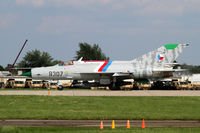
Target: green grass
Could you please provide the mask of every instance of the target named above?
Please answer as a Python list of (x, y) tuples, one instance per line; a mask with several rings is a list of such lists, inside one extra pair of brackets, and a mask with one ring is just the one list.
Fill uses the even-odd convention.
[(126, 119), (143, 119), (141, 118), (150, 119), (182, 119), (191, 120), (189, 119), (200, 120), (200, 97), (116, 97), (89, 97), (57, 96), (0, 96), (0, 119)]
[(49, 127), (29, 127), (2, 127), (4, 128), (0, 128), (0, 132), (3, 133), (133, 133), (131, 132), (138, 133), (198, 133), (200, 132), (200, 128), (147, 128), (143, 129), (139, 128), (133, 128), (129, 129), (123, 128), (115, 128), (117, 129), (106, 128), (102, 130), (101, 130), (98, 128), (67, 128), (59, 127), (61, 128)]

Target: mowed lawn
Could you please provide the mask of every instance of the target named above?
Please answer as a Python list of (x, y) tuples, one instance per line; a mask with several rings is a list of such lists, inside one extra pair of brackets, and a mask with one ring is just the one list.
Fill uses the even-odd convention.
[(198, 133), (200, 132), (200, 128), (147, 128), (143, 129), (139, 128), (133, 128), (129, 129), (123, 128), (115, 128), (117, 129), (106, 128), (102, 130), (101, 130), (98, 128), (64, 128), (46, 127), (3, 127), (1, 128), (0, 126), (0, 132), (3, 133), (133, 133), (131, 132), (136, 133)]
[(150, 119), (185, 119), (189, 120), (191, 119), (195, 120), (200, 119), (200, 97), (116, 97), (95, 97), (87, 96), (89, 97), (65, 96), (0, 96), (0, 119), (116, 119), (143, 119), (141, 118)]

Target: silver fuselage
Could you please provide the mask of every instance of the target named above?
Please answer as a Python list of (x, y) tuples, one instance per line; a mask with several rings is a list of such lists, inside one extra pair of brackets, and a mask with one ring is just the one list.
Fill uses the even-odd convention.
[(167, 77), (172, 76), (172, 72), (177, 71), (173, 69), (173, 64), (174, 62), (183, 50), (185, 48), (190, 45), (186, 44), (167, 44), (163, 46), (146, 54), (135, 59), (131, 61), (82, 61), (82, 58), (77, 61), (75, 61), (70, 65), (58, 66), (60, 65), (49, 67), (33, 68), (31, 74), (32, 72), (32, 77), (36, 79), (50, 79), (57, 80), (61, 79), (84, 80), (91, 80), (108, 79), (115, 80), (116, 78), (121, 80), (125, 79), (129, 79), (146, 78), (150, 79), (159, 78), (163, 78)]
[(171, 68), (151, 67), (141, 67), (139, 68), (136, 66), (130, 61), (110, 61), (109, 60), (110, 64), (107, 63), (107, 67), (105, 61), (101, 61), (89, 62), (81, 61), (80, 63), (76, 62), (76, 63), (72, 65), (60, 66), (59, 65), (48, 67), (33, 68), (31, 72), (32, 74), (32, 78), (36, 79), (51, 80), (63, 80), (67, 79), (78, 80), (90, 80), (109, 79), (113, 77), (114, 76), (120, 77), (135, 78), (133, 79), (140, 78), (153, 78), (164, 77), (165, 74), (153, 71), (157, 70), (161, 71), (165, 69), (171, 70)]

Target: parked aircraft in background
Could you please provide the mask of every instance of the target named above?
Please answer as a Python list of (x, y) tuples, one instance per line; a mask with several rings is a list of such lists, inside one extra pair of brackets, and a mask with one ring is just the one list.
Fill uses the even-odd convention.
[(181, 69), (173, 69), (173, 66), (177, 64), (174, 62), (185, 47), (186, 47), (190, 44), (167, 44), (163, 46), (140, 57), (130, 61), (86, 61), (82, 60), (82, 58), (77, 61), (71, 61), (68, 65), (65, 64), (48, 67), (33, 68), (31, 71), (31, 75), (33, 79), (52, 80), (59, 80), (68, 79), (76, 81), (77, 80), (81, 80), (85, 81), (90, 80), (95, 80), (99, 81), (99, 84), (106, 84), (111, 86), (115, 88), (120, 86), (124, 79), (148, 79), (155, 80), (172, 76), (173, 72), (180, 71), (184, 71)]

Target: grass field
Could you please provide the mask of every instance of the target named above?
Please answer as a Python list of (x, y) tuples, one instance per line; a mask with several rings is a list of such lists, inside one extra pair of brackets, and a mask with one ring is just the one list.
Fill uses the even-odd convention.
[(200, 132), (200, 128), (147, 128), (143, 129), (139, 128), (133, 128), (129, 129), (123, 128), (115, 128), (117, 129), (106, 128), (102, 130), (101, 130), (98, 128), (64, 128), (46, 127), (39, 128), (31, 127), (2, 127), (4, 128), (0, 128), (0, 132), (3, 133), (133, 133), (131, 132), (138, 133), (198, 133)]
[(115, 97), (91, 97), (53, 96), (0, 96), (0, 119), (126, 119), (143, 119), (141, 118), (150, 119), (193, 119), (195, 120), (200, 119), (200, 97)]

